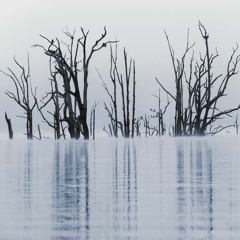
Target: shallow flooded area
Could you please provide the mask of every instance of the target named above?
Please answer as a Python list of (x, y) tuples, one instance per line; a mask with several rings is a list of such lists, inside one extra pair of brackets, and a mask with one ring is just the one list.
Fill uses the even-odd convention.
[(135, 239), (158, 240), (213, 240), (240, 239), (240, 138), (232, 136), (218, 136), (220, 137), (172, 138), (110, 139), (98, 139), (94, 141), (78, 141), (72, 140), (62, 141), (46, 140), (38, 141), (12, 140), (0, 140), (0, 239), (7, 240), (80, 240), (84, 239), (113, 240)]

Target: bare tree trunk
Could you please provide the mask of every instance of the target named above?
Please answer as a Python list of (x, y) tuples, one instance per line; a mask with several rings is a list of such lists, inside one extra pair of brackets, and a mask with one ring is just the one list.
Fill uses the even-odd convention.
[(39, 139), (40, 141), (42, 138), (42, 136), (39, 124), (38, 123), (38, 127)]
[(96, 112), (96, 108), (98, 104), (98, 103), (95, 102), (91, 109), (90, 118), (90, 137), (91, 135), (94, 141), (95, 137), (95, 123), (96, 117), (95, 119)]
[[(162, 109), (161, 104), (161, 99), (160, 88), (158, 94), (159, 95), (152, 95), (158, 99), (158, 108), (157, 110), (150, 108), (150, 111), (154, 113), (155, 114), (150, 117), (155, 118), (157, 118), (157, 124), (158, 122), (157, 128), (157, 132), (158, 136), (160, 136), (164, 135), (165, 130), (164, 129), (164, 123), (163, 119), (165, 112), (166, 114), (167, 109), (170, 104), (168, 96), (168, 93), (167, 96), (167, 104), (166, 104), (164, 109)], [(159, 83), (158, 79), (156, 77), (156, 81)]]
[(133, 97), (132, 112), (132, 138), (134, 138), (135, 122), (135, 112), (136, 108), (135, 110), (136, 106), (136, 76), (135, 65), (135, 61), (133, 61), (133, 89), (132, 93)]
[(10, 118), (8, 118), (6, 111), (5, 114), (5, 119), (7, 123), (8, 127), (9, 139), (13, 139), (13, 133), (12, 126)]
[(236, 133), (238, 136), (239, 131), (239, 127), (238, 118), (238, 114), (236, 117), (235, 124)]
[(125, 69), (126, 91), (126, 119), (125, 121), (126, 125), (126, 129), (125, 136), (128, 137), (130, 136), (130, 114), (129, 109), (130, 101), (129, 92), (130, 78), (132, 62), (132, 60), (130, 60), (130, 64), (128, 68), (128, 63), (127, 54), (125, 48), (124, 49), (124, 55)]
[(94, 107), (93, 114), (93, 140), (95, 140), (95, 123), (96, 119), (95, 114), (96, 114), (96, 110)]

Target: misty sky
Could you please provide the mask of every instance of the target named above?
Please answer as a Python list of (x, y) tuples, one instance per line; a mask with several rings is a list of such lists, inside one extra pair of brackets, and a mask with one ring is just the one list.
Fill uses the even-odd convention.
[[(210, 35), (210, 46), (213, 51), (217, 47), (220, 56), (217, 61), (216, 68), (219, 74), (224, 70), (229, 56), (236, 43), (240, 43), (240, 2), (236, 0), (204, 0), (200, 1), (190, 0), (170, 0), (166, 1), (158, 0), (139, 1), (135, 0), (121, 0), (84, 1), (70, 0), (66, 1), (58, 0), (9, 0), (1, 2), (0, 15), (1, 40), (0, 51), (0, 69), (5, 71), (8, 66), (14, 70), (13, 58), (14, 54), (20, 63), (26, 64), (27, 53), (30, 55), (32, 80), (34, 86), (39, 86), (39, 96), (48, 84), (48, 59), (41, 50), (30, 47), (36, 43), (44, 43), (38, 34), (42, 34), (50, 38), (63, 37), (62, 29), (78, 30), (82, 27), (90, 30), (90, 38), (93, 42), (101, 33), (105, 25), (108, 31), (108, 38), (120, 40), (119, 47), (119, 53), (125, 46), (129, 56), (136, 60), (136, 65), (138, 92), (138, 106), (140, 111), (148, 111), (150, 104), (155, 104), (151, 95), (157, 93), (158, 86), (154, 79), (156, 75), (166, 86), (173, 84), (173, 73), (166, 41), (164, 34), (164, 28), (167, 32), (178, 57), (184, 52), (187, 30), (190, 29), (190, 40), (196, 43), (196, 52), (204, 46), (198, 30), (198, 19), (204, 24)], [(17, 105), (3, 93), (8, 89), (12, 89), (13, 83), (4, 76), (0, 74), (0, 131), (6, 131), (6, 124), (4, 120), (4, 111), (7, 111), (12, 120), (14, 129), (19, 124), (24, 128), (24, 121), (15, 117), (19, 113)], [(106, 69), (109, 62), (109, 50), (105, 49), (93, 59), (91, 67), (92, 73), (89, 83), (90, 89), (93, 82), (98, 91), (93, 90), (94, 97), (90, 99), (90, 104), (96, 100), (100, 101), (99, 116), (106, 116), (102, 106), (102, 96), (106, 96), (103, 90), (99, 90), (102, 86), (94, 67), (98, 67), (107, 82), (108, 73)], [(230, 105), (236, 99), (240, 85), (240, 74), (232, 85), (233, 89), (230, 93)]]

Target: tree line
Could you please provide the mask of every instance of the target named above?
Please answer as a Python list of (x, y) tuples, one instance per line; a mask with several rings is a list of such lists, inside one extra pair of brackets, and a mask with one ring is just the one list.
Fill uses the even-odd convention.
[[(68, 40), (64, 42), (57, 38), (52, 39), (39, 35), (45, 44), (34, 44), (33, 47), (41, 49), (49, 63), (49, 87), (44, 96), (37, 96), (37, 88), (33, 88), (30, 71), (30, 62), (28, 57), (26, 67), (22, 65), (14, 58), (14, 62), (21, 74), (17, 74), (11, 67), (1, 72), (13, 82), (14, 90), (5, 92), (23, 111), (23, 116), (17, 116), (26, 119), (26, 135), (28, 139), (42, 138), (40, 126), (38, 124), (38, 136), (33, 135), (33, 121), (34, 111), (39, 112), (44, 122), (53, 130), (55, 139), (70, 137), (76, 139), (82, 138), (86, 139), (95, 138), (95, 125), (97, 102), (90, 109), (88, 103), (89, 67), (94, 55), (107, 47), (110, 49), (110, 59), (109, 76), (104, 76), (96, 69), (110, 102), (103, 102), (109, 124), (102, 129), (110, 136), (118, 137), (122, 136), (128, 138), (157, 135), (188, 136), (198, 135), (215, 134), (230, 126), (235, 126), (237, 132), (239, 126), (237, 117), (235, 123), (226, 126), (218, 125), (218, 120), (228, 117), (239, 109), (240, 105), (223, 110), (220, 105), (220, 100), (227, 96), (227, 88), (230, 80), (238, 73), (237, 69), (240, 58), (237, 45), (233, 48), (224, 73), (215, 75), (214, 70), (214, 63), (219, 56), (217, 50), (212, 53), (209, 44), (209, 34), (200, 21), (197, 26), (204, 44), (204, 52), (195, 56), (194, 47), (196, 43), (190, 43), (188, 31), (185, 52), (180, 58), (176, 57), (169, 36), (165, 33), (171, 59), (175, 88), (172, 92), (156, 77), (156, 83), (159, 87), (158, 95), (153, 95), (157, 101), (157, 109), (149, 108), (150, 113), (143, 116), (136, 116), (136, 102), (143, 100), (136, 95), (137, 81), (135, 59), (129, 58), (125, 48), (119, 56), (118, 41), (114, 40), (106, 40), (107, 36), (106, 27), (93, 44), (89, 48), (89, 32), (81, 28), (80, 36), (76, 36), (75, 32), (70, 33), (67, 29), (64, 33)], [(174, 105), (174, 124), (169, 124), (164, 120), (164, 116), (168, 110), (170, 105)], [(9, 139), (13, 139), (13, 129), (11, 120), (5, 111), (5, 119), (8, 127)], [(156, 124), (152, 125), (151, 119), (157, 119)], [(123, 67), (119, 63), (119, 57), (123, 60)], [(107, 83), (106, 79), (111, 79)]]

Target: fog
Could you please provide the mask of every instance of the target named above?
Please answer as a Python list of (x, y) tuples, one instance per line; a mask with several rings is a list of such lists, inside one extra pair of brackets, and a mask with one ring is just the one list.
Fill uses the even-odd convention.
[[(42, 34), (50, 39), (57, 37), (61, 40), (64, 36), (62, 30), (67, 28), (71, 31), (79, 32), (80, 28), (90, 29), (89, 40), (94, 42), (106, 25), (108, 33), (108, 39), (119, 39), (119, 56), (125, 46), (129, 56), (136, 60), (137, 88), (137, 115), (149, 114), (149, 108), (154, 106), (156, 102), (152, 95), (157, 93), (158, 86), (155, 81), (155, 75), (169, 89), (173, 88), (173, 74), (171, 61), (164, 32), (165, 28), (178, 58), (185, 50), (187, 30), (190, 29), (190, 41), (196, 43), (195, 50), (196, 56), (203, 47), (203, 43), (198, 28), (198, 19), (204, 24), (210, 35), (210, 47), (213, 52), (216, 46), (220, 55), (214, 66), (217, 74), (224, 71), (233, 46), (240, 40), (239, 24), (240, 20), (239, 10), (240, 4), (238, 0), (220, 1), (213, 0), (193, 1), (188, 0), (178, 1), (128, 1), (124, 0), (120, 1), (77, 1), (73, 0), (67, 1), (25, 0), (21, 1), (13, 0), (1, 2), (0, 23), (1, 38), (0, 53), (0, 69), (6, 71), (7, 67), (17, 70), (12, 60), (14, 55), (21, 64), (25, 65), (28, 53), (30, 57), (32, 83), (34, 87), (38, 87), (38, 94), (40, 98), (49, 86), (48, 59), (41, 50), (31, 47), (34, 43), (44, 43), (38, 34)], [(97, 113), (98, 128), (101, 129), (107, 122), (107, 115), (103, 108), (103, 101), (108, 101), (107, 97), (95, 68), (99, 70), (106, 81), (109, 81), (109, 47), (95, 55), (90, 67), (89, 90), (89, 107), (93, 104), (95, 100), (99, 102)], [(11, 118), (15, 132), (25, 128), (25, 121), (15, 116), (23, 114), (20, 108), (3, 93), (7, 90), (13, 89), (13, 83), (1, 73), (0, 78), (1, 87), (0, 92), (0, 133), (6, 132), (6, 125), (4, 121), (5, 110)], [(239, 104), (237, 101), (240, 84), (237, 76), (229, 85), (229, 98), (221, 104), (233, 107)], [(36, 115), (34, 122), (35, 129), (38, 123), (43, 127), (40, 117)], [(166, 121), (170, 121), (170, 113)]]

